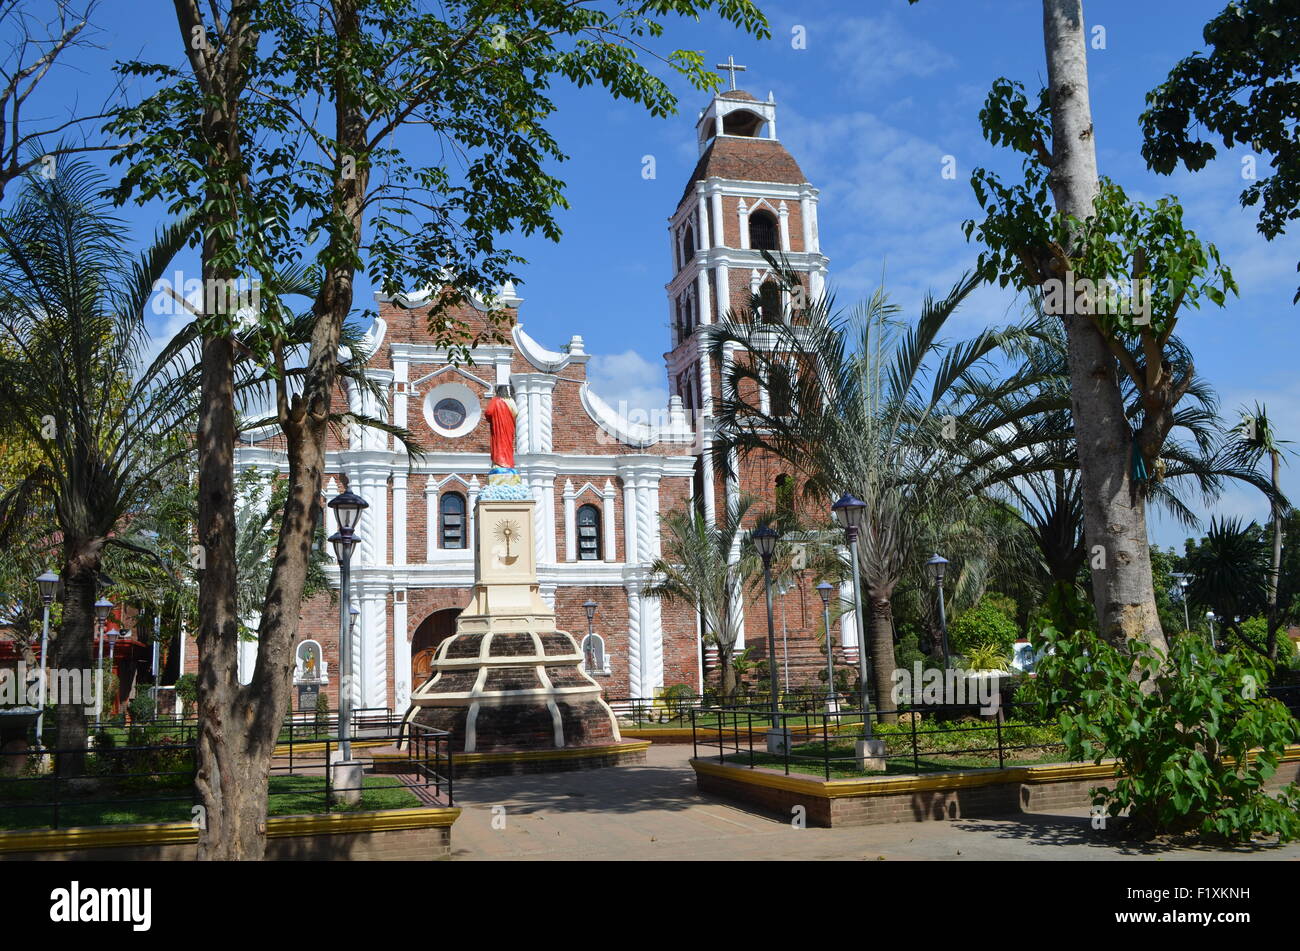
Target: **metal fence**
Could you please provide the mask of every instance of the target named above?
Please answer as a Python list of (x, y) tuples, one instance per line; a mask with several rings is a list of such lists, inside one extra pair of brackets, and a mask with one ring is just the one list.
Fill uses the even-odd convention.
[[(195, 734), (197, 723), (186, 721), (132, 725), (136, 742), (121, 743), (101, 741), (90, 749), (36, 749), (0, 751), (0, 828), (60, 828), (72, 825), (99, 825), (125, 821), (200, 821)], [(298, 733), (294, 724), (287, 722), (270, 769), (269, 813), (285, 814), (345, 811), (367, 808), (367, 795), (374, 801), (384, 798), (383, 789), (409, 789), (423, 804), (453, 805), (454, 762), (447, 732), (420, 726), (402, 727), (400, 718), (370, 710), (364, 738), (399, 743), (406, 738), (405, 761), (388, 762), (389, 772), (363, 774), (360, 786), (338, 786), (329, 765), (341, 746), (338, 734)], [(77, 776), (60, 775), (59, 765), (75, 760)], [(353, 792), (362, 797), (359, 806), (341, 805)], [(152, 729), (171, 729), (176, 735), (161, 735)], [(166, 741), (139, 741), (146, 735)]]
[[(720, 706), (716, 693), (682, 693), (669, 696), (605, 698), (607, 702), (621, 722), (632, 725), (638, 729), (686, 729), (692, 726), (691, 714), (693, 710), (714, 709)], [(823, 687), (819, 692), (805, 692), (784, 694), (780, 699), (781, 708), (787, 711), (801, 713), (812, 713), (824, 708), (828, 699)], [(760, 716), (764, 710), (770, 710), (770, 697), (752, 696), (726, 705), (726, 709), (747, 709)], [(858, 706), (856, 690), (837, 695), (837, 702), (842, 706)]]
[[(981, 720), (970, 717), (981, 708), (964, 705), (932, 705), (899, 711), (897, 722), (883, 723), (873, 715), (871, 737), (884, 743), (885, 772), (919, 772), (932, 770), (1004, 767), (1009, 761), (1048, 758), (1065, 753), (1053, 724), (1037, 719), (1037, 704), (1001, 704), (997, 713)], [(752, 767), (779, 768), (787, 775), (794, 772), (819, 773), (828, 780), (833, 774), (860, 775), (864, 772), (854, 744), (864, 737), (863, 718), (860, 710), (782, 710), (774, 719), (771, 710), (755, 706), (701, 708), (690, 711), (694, 754)], [(775, 728), (787, 738), (769, 753), (768, 734)]]

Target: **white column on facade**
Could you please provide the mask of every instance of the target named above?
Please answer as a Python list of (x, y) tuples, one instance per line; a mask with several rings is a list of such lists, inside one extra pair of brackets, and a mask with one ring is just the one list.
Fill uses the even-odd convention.
[(617, 562), (617, 531), (615, 521), (615, 490), (611, 481), (607, 480), (602, 491), (602, 517), (604, 560), (608, 562)]
[(702, 419), (700, 424), (702, 477), (704, 509), (706, 524), (710, 527), (715, 526), (717, 514), (714, 461), (712, 451), (712, 442), (710, 433), (711, 423), (707, 420)]
[(388, 514), (387, 485), (389, 472), (385, 469), (367, 467), (358, 471), (355, 478), (355, 491), (364, 498), (369, 506), (361, 512), (357, 530), (360, 541), (357, 551), (356, 564), (371, 566), (388, 564), (388, 548), (390, 525)]
[(748, 227), (749, 209), (742, 197), (738, 202), (737, 212), (739, 243), (740, 249), (750, 249)]
[(817, 202), (815, 190), (809, 202), (810, 225), (811, 237), (811, 250), (820, 254), (820, 247)]
[(663, 640), (661, 601), (657, 598), (643, 598), (642, 603), (641, 660), (641, 671), (644, 688), (640, 696), (653, 696), (656, 689), (664, 686)]
[(711, 310), (711, 295), (709, 287), (709, 270), (701, 268), (696, 278), (697, 286), (697, 298), (699, 303), (698, 314), (700, 324), (708, 324), (713, 322), (713, 316)]
[(530, 471), (527, 481), (532, 498), (537, 502), (536, 515), (534, 519), (534, 547), (535, 563), (539, 566), (548, 562), (547, 551), (548, 553), (547, 536), (553, 529), (553, 513), (551, 518), (547, 518), (546, 501), (543, 483), (543, 477), (534, 471)]
[(701, 186), (697, 191), (697, 244), (699, 249), (706, 251), (711, 247), (709, 225), (708, 202)]
[(780, 232), (780, 245), (783, 252), (789, 253), (791, 250), (790, 244), (789, 211), (787, 203), (783, 199), (779, 205), (778, 212)]
[(434, 560), (437, 549), (438, 507), (438, 490), (433, 475), (429, 475), (424, 489), (426, 512), (426, 563)]
[(552, 564), (558, 562), (556, 521), (555, 476), (553, 471), (543, 483), (543, 503), (545, 510), (544, 520), (548, 526), (545, 537), (545, 546), (546, 562)]
[(803, 192), (800, 199), (803, 251), (810, 254), (813, 250), (812, 202), (810, 194)]
[(644, 601), (641, 597), (639, 583), (631, 582), (626, 587), (628, 602), (628, 645), (627, 652), (628, 674), (628, 691), (634, 697), (645, 697), (643, 675), (642, 632), (642, 618)]
[(388, 703), (388, 657), (387, 600), (386, 592), (376, 586), (361, 586), (361, 615), (358, 626), (360, 633), (358, 638), (360, 650), (359, 665), (356, 670), (359, 687), (358, 701), (362, 707), (386, 707)]
[(729, 267), (724, 264), (719, 264), (715, 270), (717, 277), (717, 291), (718, 297), (717, 310), (720, 317), (725, 318), (731, 308), (729, 282)]
[[(393, 421), (395, 426), (406, 428), (408, 423), (409, 379), (409, 365), (406, 359), (395, 357), (393, 361), (393, 376), (394, 384), (393, 407)], [(402, 443), (394, 436), (392, 442), (394, 451), (400, 450)]]
[(630, 565), (640, 563), (640, 554), (637, 537), (637, 505), (636, 492), (632, 474), (628, 472), (620, 472), (623, 483), (624, 539), (625, 562)]
[(407, 594), (406, 589), (395, 589), (393, 595), (394, 708), (399, 712), (405, 711), (409, 705), (411, 691), (419, 685), (411, 683), (411, 641), (408, 633)]
[(825, 276), (825, 271), (820, 265), (809, 272), (809, 291), (812, 300), (817, 300), (823, 292)]
[(853, 588), (851, 580), (846, 580), (840, 584), (839, 595), (842, 605), (849, 606), (849, 610), (843, 611), (840, 620), (840, 632), (841, 642), (844, 647), (855, 647), (859, 644), (856, 627), (855, 611), (851, 608), (853, 596)]
[(575, 492), (571, 480), (566, 479), (562, 495), (563, 503), (564, 530), (565, 540), (565, 562), (572, 562), (576, 560), (576, 533)]
[(723, 207), (723, 197), (719, 187), (714, 185), (711, 195), (711, 216), (714, 227), (714, 236), (713, 245), (720, 248), (726, 246), (724, 230)]
[(532, 430), (530, 406), (525, 394), (521, 392), (518, 375), (511, 375), (511, 383), (514, 388), (514, 395), (516, 407), (516, 456), (522, 455), (534, 452), (531, 434)]
[(519, 448), (529, 453), (548, 453), (553, 451), (552, 394), (558, 378), (553, 375), (542, 373), (518, 373), (512, 375), (511, 380), (515, 390), (516, 401), (520, 412), (518, 430), (527, 434), (527, 449)]
[(468, 485), (467, 500), (467, 510), (466, 543), (468, 551), (475, 552), (475, 528), (477, 521), (475, 516), (477, 503), (481, 488), (477, 476), (472, 476)]
[(407, 564), (407, 529), (408, 525), (407, 496), (407, 473), (403, 471), (394, 471), (392, 477), (393, 530), (392, 564), (399, 566)]
[[(325, 526), (326, 539), (338, 531), (337, 519), (334, 510), (326, 505), (324, 509)], [(324, 499), (326, 503), (340, 493), (337, 482), (332, 476), (328, 481), (325, 488)], [(332, 561), (336, 561), (333, 550), (333, 545), (327, 543), (325, 547), (326, 557)], [(184, 672), (183, 667), (180, 672)]]

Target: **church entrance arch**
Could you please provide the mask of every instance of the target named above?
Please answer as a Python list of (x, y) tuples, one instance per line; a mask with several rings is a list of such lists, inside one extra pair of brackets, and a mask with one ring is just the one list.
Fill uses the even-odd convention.
[(449, 608), (433, 612), (422, 621), (413, 634), (411, 647), (412, 667), (412, 685), (417, 687), (426, 682), (429, 678), (438, 646), (455, 632), (456, 620), (462, 608)]

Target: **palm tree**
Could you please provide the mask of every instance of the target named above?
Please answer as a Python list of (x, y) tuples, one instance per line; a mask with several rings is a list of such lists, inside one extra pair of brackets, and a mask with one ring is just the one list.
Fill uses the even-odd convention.
[[(733, 455), (769, 454), (785, 461), (802, 478), (803, 492), (812, 504), (824, 506), (847, 491), (867, 503), (866, 528), (860, 540), (860, 568), (869, 617), (867, 638), (882, 720), (896, 718), (887, 686), (895, 665), (891, 599), (903, 573), (929, 556), (915, 527), (923, 521), (937, 526), (957, 523), (974, 502), (966, 480), (953, 480), (952, 447), (944, 439), (950, 399), (959, 384), (978, 373), (986, 358), (1008, 343), (1015, 331), (988, 331), (969, 341), (947, 346), (938, 338), (947, 321), (981, 280), (967, 274), (940, 301), (927, 296), (915, 326), (901, 327), (896, 319), (900, 309), (889, 302), (883, 288), (845, 317), (837, 314), (830, 297), (809, 301), (804, 308), (774, 317), (762, 314), (760, 300), (704, 329), (704, 342), (724, 373), (722, 395), (713, 405), (717, 428), (715, 452), (725, 472)], [(805, 295), (787, 269), (774, 260), (769, 262), (797, 300)]]
[[(121, 222), (111, 216), (100, 195), (104, 183), (86, 164), (73, 162), (52, 179), (29, 176), (12, 212), (0, 220), (0, 327), (6, 346), (0, 349), (0, 410), (36, 451), (31, 466), (0, 494), (0, 545), (4, 545), (36, 507), (48, 506), (60, 539), (64, 597), (62, 626), (56, 643), (59, 667), (87, 670), (91, 665), (94, 613), (102, 557), (107, 546), (135, 548), (120, 532), (128, 513), (145, 505), (157, 474), (171, 462), (170, 453), (150, 450), (186, 423), (194, 402), (169, 364), (140, 372), (147, 340), (143, 311), (163, 270), (190, 236), (185, 222), (168, 226), (144, 254), (135, 259), (126, 249)], [(79, 751), (86, 748), (86, 718), (82, 706), (60, 703), (57, 716), (58, 746)], [(61, 773), (78, 771), (83, 756), (79, 752), (58, 758)]]
[(1237, 618), (1246, 618), (1261, 612), (1267, 601), (1269, 563), (1268, 546), (1259, 527), (1253, 523), (1243, 526), (1240, 519), (1230, 518), (1219, 520), (1212, 518), (1207, 535), (1187, 554), (1187, 567), (1191, 577), (1187, 593), (1191, 602), (1214, 610), (1224, 630), (1237, 636), (1244, 644), (1262, 655), (1267, 653), (1266, 646), (1256, 644), (1243, 634)]
[(732, 662), (735, 647), (743, 632), (743, 618), (739, 608), (740, 594), (762, 570), (756, 556), (747, 547), (742, 523), (752, 503), (743, 497), (712, 525), (694, 506), (668, 513), (663, 519), (661, 533), (663, 554), (651, 566), (652, 580), (644, 595), (688, 605), (698, 611), (704, 627), (704, 636), (718, 647), (721, 672), (721, 693), (724, 704), (732, 699), (738, 685)]
[(1278, 438), (1265, 406), (1256, 402), (1253, 413), (1240, 410), (1241, 420), (1233, 434), (1241, 437), (1233, 446), (1238, 462), (1255, 472), (1262, 457), (1267, 457), (1270, 463), (1269, 494), (1272, 540), (1272, 557), (1268, 577), (1267, 600), (1267, 656), (1272, 660), (1277, 660), (1277, 632), (1283, 621), (1278, 602), (1278, 592), (1281, 567), (1284, 523), (1289, 505), (1280, 488), (1280, 470), (1286, 441)]

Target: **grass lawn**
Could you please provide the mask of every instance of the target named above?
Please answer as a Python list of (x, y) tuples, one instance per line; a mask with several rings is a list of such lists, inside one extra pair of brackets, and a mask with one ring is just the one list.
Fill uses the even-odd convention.
[[(68, 792), (58, 810), (58, 827), (187, 821), (191, 819), (193, 802), (187, 785), (157, 785), (151, 789), (125, 789), (107, 779), (105, 786), (76, 798)], [(0, 829), (49, 828), (54, 823), (54, 808), (49, 805), (53, 784), (45, 779), (0, 784)], [(325, 809), (325, 778), (321, 776), (278, 775), (270, 778), (268, 816), (323, 813)], [(363, 777), (363, 790), (360, 802), (354, 806), (334, 806), (330, 812), (359, 812), (420, 806), (420, 800), (393, 776)], [(76, 802), (77, 798), (112, 800), (105, 802)]]

